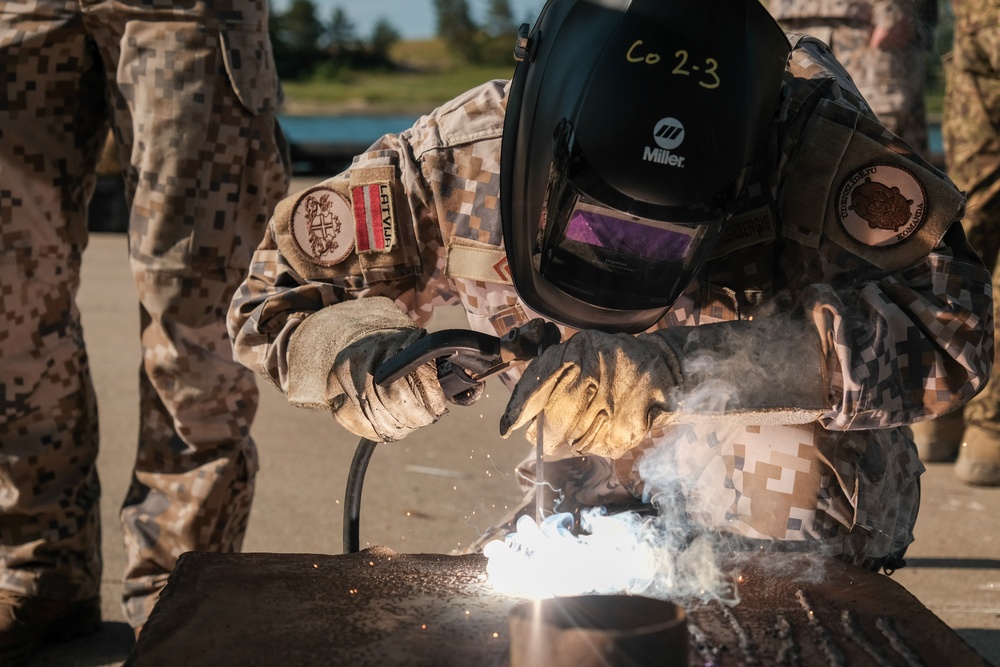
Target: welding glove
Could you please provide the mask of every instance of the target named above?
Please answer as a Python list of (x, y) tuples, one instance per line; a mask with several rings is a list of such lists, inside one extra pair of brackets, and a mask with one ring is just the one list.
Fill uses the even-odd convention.
[[(691, 327), (677, 327), (635, 336), (583, 330), (564, 343), (550, 348), (528, 365), (513, 392), (499, 425), (503, 437), (544, 413), (543, 444), (547, 454), (555, 454), (568, 445), (575, 454), (592, 454), (618, 458), (641, 443), (649, 431), (677, 421), (711, 421), (748, 424), (809, 423), (827, 410), (828, 402), (819, 338), (814, 329), (801, 323), (776, 326), (750, 321), (738, 321)], [(538, 435), (529, 431), (529, 441)]]
[(307, 317), (292, 334), (288, 344), (288, 367), (287, 398), (295, 406), (328, 409), (343, 427), (355, 434), (376, 441), (392, 441), (401, 439), (411, 432), (434, 422), (446, 411), (446, 400), (437, 378), (436, 366), (432, 360), (384, 388), (373, 384), (373, 373), (380, 364), (427, 333), (396, 307), (393, 301), (384, 297), (371, 297), (332, 305)]

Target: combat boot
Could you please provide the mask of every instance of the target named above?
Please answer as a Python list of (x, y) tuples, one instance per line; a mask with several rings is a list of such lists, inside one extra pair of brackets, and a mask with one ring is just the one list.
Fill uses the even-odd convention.
[(83, 601), (70, 601), (52, 600), (19, 594), (11, 591), (0, 589), (0, 665), (21, 665), (30, 660), (46, 640), (66, 641), (98, 631), (101, 621), (100, 603), (96, 598)]
[(967, 484), (989, 486), (1000, 486), (1000, 433), (996, 432), (971, 424), (965, 431), (965, 437), (955, 467), (955, 475), (961, 481)]
[(953, 461), (957, 455), (963, 440), (964, 422), (962, 411), (958, 410), (929, 421), (912, 424), (911, 427), (920, 460), (924, 462), (942, 462)]

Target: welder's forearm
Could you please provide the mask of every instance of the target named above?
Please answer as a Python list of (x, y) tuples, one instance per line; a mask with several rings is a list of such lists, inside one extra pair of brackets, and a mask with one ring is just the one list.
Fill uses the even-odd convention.
[(227, 324), (236, 360), (287, 393), (287, 343), (301, 321), (310, 314), (321, 310), (340, 298), (340, 291), (328, 284), (306, 282), (296, 275), (281, 257), (273, 238), (273, 229), (269, 227), (268, 233), (254, 253), (247, 277), (235, 293), (230, 305)]
[(301, 321), (301, 317), (286, 318), (284, 327), (275, 334), (262, 334), (252, 318), (244, 319), (230, 311), (230, 335), (233, 347), (233, 354), (235, 360), (272, 384), (283, 393), (287, 393), (287, 342)]
[(821, 345), (815, 329), (805, 322), (783, 317), (763, 320), (726, 322), (696, 327), (674, 327), (649, 335), (658, 340), (665, 353), (681, 359), (683, 381), (676, 395), (678, 411), (672, 418), (687, 421), (711, 420), (747, 424), (788, 424), (812, 422), (828, 411), (830, 402), (824, 379)]

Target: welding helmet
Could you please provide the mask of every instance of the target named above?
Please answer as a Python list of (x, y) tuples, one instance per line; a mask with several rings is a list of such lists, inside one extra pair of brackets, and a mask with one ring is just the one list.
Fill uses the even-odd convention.
[(510, 86), (502, 141), (500, 205), (507, 258), (516, 291), (528, 307), (567, 326), (634, 333), (650, 327), (666, 313), (716, 246), (751, 167), (770, 134), (790, 45), (785, 35), (758, 0), (548, 0), (531, 31), (523, 25), (514, 51), (518, 61)]

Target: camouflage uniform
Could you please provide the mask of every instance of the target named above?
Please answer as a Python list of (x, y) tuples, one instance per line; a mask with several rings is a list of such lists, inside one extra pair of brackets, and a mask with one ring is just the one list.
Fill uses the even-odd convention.
[[(826, 42), (853, 78), (859, 90), (885, 126), (923, 154), (927, 154), (927, 137), (925, 103), (926, 57), (931, 44), (933, 23), (936, 18), (936, 0), (769, 0), (770, 13), (788, 30), (810, 34)], [(915, 20), (917, 29), (914, 38), (900, 49), (890, 51), (872, 47), (869, 42), (874, 26), (891, 26), (904, 19)]]
[[(995, 0), (954, 0), (952, 4), (955, 16), (954, 45), (950, 59), (947, 63), (946, 95), (943, 131), (948, 172), (959, 187), (966, 191), (968, 202), (967, 215), (963, 223), (970, 243), (993, 270), (994, 294), (1000, 285), (997, 269), (1000, 258), (1000, 185), (994, 177), (1000, 162), (1000, 36), (1000, 4)], [(1000, 433), (1000, 383), (995, 378), (966, 408), (964, 414), (966, 422)]]
[(224, 322), (227, 306), (274, 207), (287, 190), (287, 149), (274, 116), (279, 89), (267, 32), (267, 4), (263, 0), (186, 3), (139, 0), (112, 3), (69, 0), (32, 0), (0, 5), (0, 79), (5, 83), (0, 112), (0, 401), (0, 588), (53, 599), (82, 600), (97, 597), (101, 580), (97, 409), (75, 296), (80, 282), (81, 256), (87, 243), (86, 206), (95, 186), (95, 166), (110, 123), (119, 148), (130, 206), (129, 257), (139, 295), (142, 349), (139, 446), (132, 483), (121, 514), (127, 555), (124, 606), (131, 625), (141, 626), (178, 555), (188, 550), (231, 551), (241, 547), (258, 462), (249, 430), (258, 400), (253, 375), (234, 361)]
[[(872, 564), (907, 547), (918, 506), (918, 477), (923, 469), (904, 425), (946, 412), (971, 398), (988, 376), (992, 359), (992, 308), (988, 272), (968, 246), (960, 226), (964, 200), (951, 182), (873, 120), (847, 75), (820, 41), (796, 36), (771, 140), (753, 175), (747, 200), (709, 262), (655, 328), (702, 325), (802, 307), (821, 333), (830, 410), (816, 422), (799, 426), (759, 425), (734, 428), (708, 424), (680, 424), (652, 434), (645, 444), (617, 462), (595, 457), (570, 459), (546, 466), (546, 481), (564, 485), (569, 505), (620, 503), (641, 493), (643, 460), (667, 452), (682, 473), (688, 498), (701, 498), (700, 518), (709, 528), (755, 539), (826, 545), (844, 559)], [(506, 86), (494, 81), (450, 102), (403, 133), (384, 137), (342, 174), (280, 203), (230, 310), (230, 330), (238, 359), (287, 392), (289, 338), (305, 319), (334, 303), (380, 295), (391, 298), (419, 324), (426, 324), (437, 306), (461, 304), (473, 329), (499, 335), (532, 317), (510, 283), (498, 210), (500, 149)], [(504, 379), (513, 387), (517, 372)]]

